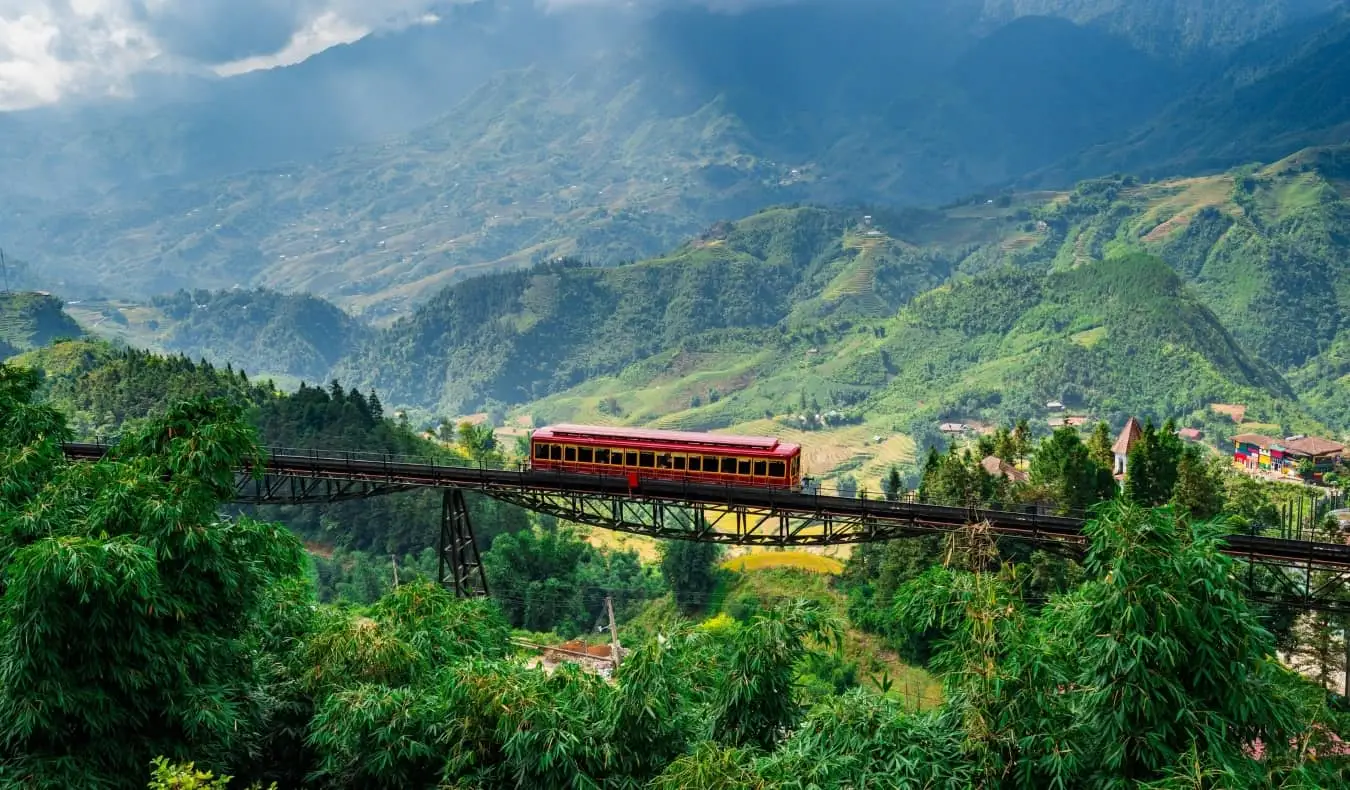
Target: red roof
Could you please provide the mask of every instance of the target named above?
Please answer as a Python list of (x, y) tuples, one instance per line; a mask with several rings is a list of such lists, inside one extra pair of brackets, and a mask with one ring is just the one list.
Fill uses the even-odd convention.
[(538, 429), (532, 434), (536, 439), (564, 438), (568, 437), (602, 440), (611, 439), (621, 441), (642, 441), (740, 448), (751, 450), (770, 451), (789, 451), (797, 449), (796, 445), (781, 443), (779, 439), (772, 437), (756, 437), (718, 434), (703, 432), (687, 432), (637, 428), (590, 426), (567, 424), (559, 424)]
[(1112, 452), (1121, 455), (1127, 455), (1130, 449), (1133, 445), (1142, 435), (1142, 430), (1138, 420), (1134, 417), (1130, 417), (1126, 425), (1116, 440), (1112, 447)]

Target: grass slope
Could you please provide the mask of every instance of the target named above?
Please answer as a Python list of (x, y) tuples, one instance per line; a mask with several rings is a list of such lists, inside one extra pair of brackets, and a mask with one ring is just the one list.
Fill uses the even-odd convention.
[(39, 292), (0, 292), (0, 358), (47, 345), (59, 339), (76, 339), (84, 334), (81, 328), (64, 310), (60, 299)]

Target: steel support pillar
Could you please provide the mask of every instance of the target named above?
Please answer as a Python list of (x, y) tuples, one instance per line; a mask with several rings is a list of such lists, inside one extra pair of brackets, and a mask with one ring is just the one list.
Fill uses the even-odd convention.
[(439, 564), (439, 582), (446, 587), (453, 586), (456, 597), (486, 596), (488, 592), (487, 582), (473, 533), (468, 509), (461, 489), (454, 488), (443, 491), (439, 546), (438, 550)]

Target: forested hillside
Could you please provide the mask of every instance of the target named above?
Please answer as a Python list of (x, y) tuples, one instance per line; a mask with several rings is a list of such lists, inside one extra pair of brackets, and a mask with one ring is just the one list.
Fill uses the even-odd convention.
[(663, 256), (606, 268), (566, 259), (456, 283), (387, 329), (372, 331), (320, 300), (256, 291), (180, 294), (141, 307), (92, 302), (70, 307), (87, 325), (114, 326), (114, 335), (134, 344), (173, 349), (283, 376), (286, 385), (335, 377), (429, 420), (483, 410), (546, 422), (564, 419), (761, 432), (815, 432), (808, 444), (824, 447), (814, 471), (882, 476), (891, 463), (912, 463), (913, 446), (941, 445), (939, 422), (1040, 420), (1049, 400), (1120, 425), (1129, 413), (1174, 417), (1210, 427), (1216, 441), (1242, 426), (1215, 421), (1209, 403), (1242, 403), (1251, 431), (1335, 433), (1350, 425), (1344, 384), (1350, 224), (1347, 148), (1310, 149), (1271, 165), (1247, 166), (1215, 176), (1148, 183), (1129, 177), (1094, 179), (1066, 193), (1017, 193), (918, 212), (785, 206), (710, 227)]
[(15, 291), (11, 292), (0, 292), (0, 362), (8, 355), (40, 347), (59, 339), (74, 339), (83, 336), (84, 331), (63, 309), (62, 300), (43, 293)]
[(198, 357), (208, 354), (215, 362), (263, 372), (283, 373), (311, 381), (324, 380), (345, 352), (363, 343), (367, 328), (330, 303), (307, 295), (285, 295), (260, 289), (251, 291), (185, 292), (153, 299), (151, 304), (171, 326), (160, 342), (166, 349)]
[(905, 706), (890, 689), (861, 688), (840, 668), (841, 617), (815, 600), (743, 601), (741, 616), (696, 623), (673, 616), (624, 635), (627, 651), (608, 679), (566, 663), (550, 673), (525, 660), (496, 603), (458, 600), (436, 586), (411, 582), (367, 607), (324, 607), (307, 581), (300, 542), (275, 524), (218, 515), (236, 467), (260, 451), (238, 405), (195, 399), (128, 431), (117, 453), (96, 463), (66, 461), (56, 445), (67, 433), (60, 413), (35, 402), (37, 377), (0, 366), (0, 453), (0, 556), (6, 593), (0, 597), (0, 727), (6, 743), (0, 781), (40, 789), (88, 785), (112, 788), (226, 787), (266, 781), (285, 788), (577, 787), (674, 788), (934, 787), (1195, 786), (1194, 776), (1218, 776), (1238, 788), (1335, 787), (1347, 782), (1346, 721), (1329, 707), (1326, 693), (1275, 661), (1276, 642), (1244, 595), (1241, 568), (1217, 550), (1222, 526), (1126, 498), (1101, 509), (1087, 529), (1089, 547), (1081, 578), (1060, 578), (1059, 595), (1039, 602), (978, 528), (963, 533), (944, 563), (894, 585), (891, 609), (873, 612), (871, 623), (897, 633), (936, 636), (931, 664), (943, 674), (942, 698), (920, 709)]
[[(515, 0), (460, 4), (441, 22), (359, 41), (293, 67), (180, 90), (201, 100), (162, 97), (138, 109), (37, 114), (7, 119), (17, 152), (63, 146), (49, 157), (21, 154), (11, 170), (22, 183), (0, 225), (8, 242), (41, 266), (44, 283), (71, 297), (144, 298), (180, 288), (266, 287), (319, 294), (354, 312), (382, 319), (405, 313), (428, 293), (469, 275), (563, 254), (606, 263), (659, 255), (710, 224), (787, 201), (927, 205), (1023, 180), (1054, 188), (1114, 171), (1173, 176), (1287, 155), (1301, 146), (1335, 140), (1345, 122), (1343, 26), (1321, 0), (1204, 4), (1175, 0), (1142, 3), (823, 2), (753, 4), (734, 13), (690, 3), (617, 9), (612, 3), (545, 11)], [(151, 128), (149, 140), (132, 142), (131, 129)]]
[[(176, 356), (166, 357), (135, 350), (118, 350), (103, 342), (64, 342), (20, 356), (14, 362), (42, 373), (42, 399), (67, 414), (75, 437), (111, 439), (148, 418), (157, 418), (184, 401), (203, 398), (222, 398), (239, 405), (266, 444), (287, 447), (316, 447), (464, 459), (463, 453), (428, 442), (386, 416), (378, 396), (344, 388), (334, 383), (325, 388), (303, 387), (291, 394), (278, 393), (269, 382), (250, 381), (245, 374)], [(258, 509), (265, 518), (280, 520), (325, 553), (336, 547), (374, 553), (381, 556), (417, 554), (434, 544), (440, 517), (441, 498), (433, 492), (414, 492), (365, 501), (342, 502), (324, 506), (270, 506)], [(471, 506), (485, 551), (496, 535), (525, 528), (529, 522), (522, 510), (471, 495)]]

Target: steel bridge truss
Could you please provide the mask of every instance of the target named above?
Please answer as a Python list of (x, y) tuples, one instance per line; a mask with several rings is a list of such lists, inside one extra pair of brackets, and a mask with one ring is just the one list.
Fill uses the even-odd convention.
[(324, 504), (371, 498), (414, 489), (413, 485), (353, 479), (337, 479), (278, 474), (265, 474), (261, 478), (239, 473), (236, 480), (236, 489), (233, 501), (240, 504)]
[[(809, 512), (733, 504), (719, 505), (674, 502), (631, 495), (586, 494), (544, 490), (517, 489), (484, 491), (489, 496), (531, 510), (576, 523), (650, 537), (747, 546), (820, 546), (862, 543), (951, 532), (952, 524), (925, 521), (918, 517), (899, 517), (881, 512), (874, 514), (845, 514), (821, 508)], [(1049, 542), (1083, 546), (1084, 536), (1033, 529), (1022, 530), (1002, 529), (999, 534)], [(979, 521), (978, 511), (971, 511), (971, 521)]]
[[(463, 492), (469, 490), (571, 522), (651, 537), (752, 546), (819, 546), (882, 541), (948, 533), (987, 518), (997, 538), (1029, 540), (1057, 553), (1074, 556), (1086, 547), (1080, 520), (958, 509), (820, 497), (727, 491), (725, 497), (652, 486), (652, 493), (592, 480), (570, 481), (553, 475), (536, 478), (528, 473), (449, 468), (423, 464), (403, 464), (384, 456), (371, 463), (345, 453), (332, 457), (289, 454), (259, 477), (239, 475), (234, 500), (242, 504), (322, 504), (370, 498), (427, 487), (442, 488), (443, 502), (438, 551), (441, 583), (462, 596), (487, 594), (487, 585)], [(1255, 534), (1231, 536), (1226, 553), (1247, 563), (1244, 575), (1252, 598), (1280, 606), (1350, 613), (1350, 549), (1344, 546), (1293, 541)], [(73, 458), (100, 458), (107, 447), (68, 445), (66, 453)], [(750, 502), (737, 503), (743, 493)]]

